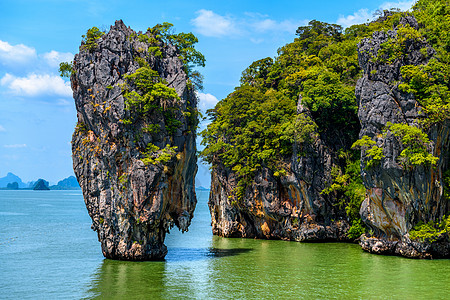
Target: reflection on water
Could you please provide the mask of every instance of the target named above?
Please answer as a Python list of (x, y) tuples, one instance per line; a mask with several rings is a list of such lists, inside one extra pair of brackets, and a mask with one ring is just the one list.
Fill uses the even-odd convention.
[[(89, 297), (121, 298), (174, 299), (194, 298), (199, 299), (231, 299), (254, 298), (262, 299), (285, 298), (360, 298), (380, 299), (384, 298), (415, 299), (421, 298), (434, 299), (446, 299), (449, 292), (449, 277), (450, 265), (448, 260), (422, 261), (372, 255), (362, 252), (357, 245), (333, 243), (321, 244), (305, 244), (277, 241), (267, 241), (211, 237), (211, 247), (198, 249), (179, 248), (171, 249), (173, 257), (161, 262), (125, 262), (104, 260), (96, 275), (89, 292)], [(178, 259), (173, 258), (179, 255)]]
[(207, 255), (213, 257), (223, 257), (239, 255), (239, 254), (244, 253), (250, 252), (252, 249), (245, 249), (237, 248), (231, 249), (227, 249), (209, 248), (208, 251)]
[(447, 299), (450, 292), (450, 260), (412, 260), (396, 257), (377, 256), (362, 252), (358, 245), (333, 243), (314, 244), (246, 239), (227, 239), (212, 236), (209, 213), (207, 208), (208, 192), (197, 192), (199, 200), (189, 232), (183, 234), (175, 229), (166, 238), (168, 253), (164, 261), (152, 262), (131, 262), (104, 260), (95, 234), (90, 228), (91, 221), (85, 209), (81, 193), (70, 195), (57, 191), (38, 193), (31, 191), (0, 191), (0, 229), (0, 299), (69, 299), (92, 298), (117, 299), (231, 299), (317, 298), (422, 299)]

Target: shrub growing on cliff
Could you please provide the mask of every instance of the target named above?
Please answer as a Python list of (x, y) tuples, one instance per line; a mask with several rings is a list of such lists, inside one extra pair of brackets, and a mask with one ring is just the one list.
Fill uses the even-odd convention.
[(377, 166), (380, 162), (383, 157), (384, 159), (383, 148), (376, 145), (376, 142), (371, 139), (366, 135), (365, 134), (362, 138), (353, 143), (352, 148), (356, 148), (361, 149), (361, 150), (363, 154), (367, 159), (366, 167), (370, 168), (371, 167)]
[(97, 42), (97, 40), (105, 33), (101, 31), (96, 27), (91, 27), (93, 28), (88, 29), (86, 35), (82, 35), (83, 40), (82, 40), (84, 44), (83, 44), (82, 48), (87, 50), (91, 52), (98, 47)]
[(195, 44), (198, 43), (198, 38), (192, 33), (183, 33), (183, 32), (176, 34), (173, 31), (173, 24), (166, 22), (162, 24), (158, 24), (147, 30), (158, 40), (160, 40), (164, 43), (170, 43), (176, 47), (180, 54), (180, 58), (183, 62), (184, 66), (184, 70), (192, 84), (199, 90), (203, 89), (202, 81), (203, 77), (199, 72), (195, 70), (195, 67), (205, 67), (205, 58), (203, 54), (195, 48)]
[(435, 124), (441, 123), (448, 119), (450, 115), (450, 82), (450, 65), (432, 58), (428, 64), (416, 66), (410, 65), (404, 66), (400, 69), (405, 82), (398, 87), (405, 92), (414, 94), (417, 100), (423, 108), (424, 118), (421, 119), (421, 122), (427, 129)]
[(61, 62), (59, 65), (59, 72), (61, 77), (63, 77), (70, 78), (70, 77), (74, 71), (73, 70), (73, 62)]
[(402, 161), (404, 165), (409, 165), (414, 166), (427, 164), (430, 165), (435, 165), (438, 159), (429, 152), (430, 142), (427, 135), (420, 128), (401, 123), (397, 124), (393, 124), (388, 121), (386, 128), (386, 133), (391, 132), (395, 136), (399, 138), (402, 145), (403, 149), (399, 156)]
[(417, 240), (423, 242), (427, 241), (432, 243), (442, 236), (450, 237), (450, 215), (444, 218), (439, 222), (418, 223), (409, 233), (409, 237), (413, 240)]

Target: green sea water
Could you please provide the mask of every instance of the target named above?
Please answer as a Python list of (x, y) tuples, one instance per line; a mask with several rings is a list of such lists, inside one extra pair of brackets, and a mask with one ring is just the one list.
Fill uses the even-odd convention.
[(90, 219), (85, 208), (81, 192), (75, 191), (0, 191), (0, 299), (241, 299), (450, 299), (450, 260), (412, 260), (404, 258), (372, 255), (362, 251), (358, 245), (335, 243), (302, 243), (245, 239), (227, 239), (212, 236), (209, 213), (207, 207), (208, 191), (197, 191), (198, 203), (193, 222), (188, 233), (182, 234), (175, 228), (165, 239), (169, 251), (164, 262), (126, 262), (103, 259), (96, 233), (90, 229)]

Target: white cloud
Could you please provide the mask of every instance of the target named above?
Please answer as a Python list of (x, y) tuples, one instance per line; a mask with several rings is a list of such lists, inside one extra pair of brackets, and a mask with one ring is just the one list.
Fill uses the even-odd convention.
[(65, 62), (72, 61), (74, 56), (73, 54), (68, 52), (66, 53), (59, 52), (54, 50), (51, 51), (42, 55), (44, 59), (50, 67), (58, 68), (61, 62)]
[(360, 9), (352, 15), (345, 16), (340, 16), (336, 23), (341, 25), (344, 27), (349, 27), (355, 24), (359, 24), (367, 22), (367, 20), (371, 20), (373, 17), (373, 12), (369, 13), (368, 9)]
[(296, 29), (300, 26), (307, 24), (307, 21), (300, 21), (294, 22), (289, 20), (285, 20), (281, 22), (278, 22), (271, 19), (265, 19), (261, 20), (256, 20), (252, 23), (250, 25), (258, 32), (262, 32), (273, 31), (280, 32), (295, 33)]
[(386, 2), (380, 5), (380, 9), (385, 9), (398, 8), (403, 11), (407, 11), (408, 10), (415, 4), (416, 0), (412, 0), (414, 1), (408, 1), (390, 2)]
[[(345, 16), (340, 16), (336, 22), (344, 27), (348, 27), (352, 25), (364, 23), (368, 20), (372, 20), (374, 15), (375, 11), (370, 11), (364, 7), (351, 15)], [(382, 10), (394, 8), (398, 8), (403, 11), (409, 10), (416, 1), (411, 1), (386, 2), (385, 2), (380, 5), (378, 9)]]
[(13, 75), (7, 73), (0, 81), (0, 84), (7, 87), (15, 94), (23, 96), (57, 95), (67, 97), (73, 96), (69, 82), (65, 82), (61, 77), (56, 75), (42, 74), (30, 74), (26, 77), (16, 77)]
[(14, 144), (10, 145), (4, 145), (4, 148), (25, 148), (28, 146), (25, 144)]
[(210, 10), (200, 9), (202, 10), (197, 11), (198, 16), (194, 19), (190, 21), (192, 22), (198, 32), (203, 35), (213, 37), (217, 37), (231, 35), (238, 33), (238, 32), (232, 19), (228, 17), (221, 16), (217, 14)]
[(6, 132), (6, 130), (1, 124), (0, 127), (0, 132)]
[[(198, 16), (191, 21), (197, 32), (203, 35), (213, 37), (236, 36), (245, 36), (259, 34), (269, 32), (276, 33), (285, 32), (293, 34), (298, 27), (307, 24), (307, 21), (303, 20), (288, 20), (278, 21), (270, 19), (267, 15), (256, 13), (246, 12), (244, 17), (222, 16), (210, 10), (200, 9), (202, 10), (197, 11)], [(253, 37), (252, 37), (255, 41), (259, 41)]]
[(214, 107), (218, 102), (219, 101), (214, 95), (207, 93), (196, 92), (197, 96), (199, 100), (199, 108), (204, 112), (209, 109), (214, 108)]
[(7, 42), (0, 40), (0, 62), (7, 65), (23, 64), (28, 63), (33, 60), (37, 57), (36, 50), (33, 48), (26, 46), (22, 44), (15, 45), (11, 45)]

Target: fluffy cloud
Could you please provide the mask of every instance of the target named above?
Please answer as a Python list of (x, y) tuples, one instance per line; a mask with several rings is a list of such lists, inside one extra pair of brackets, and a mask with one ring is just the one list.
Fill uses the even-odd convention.
[(348, 27), (355, 24), (359, 24), (367, 22), (367, 20), (371, 20), (373, 17), (373, 12), (369, 13), (368, 9), (361, 9), (359, 10), (353, 14), (348, 16), (340, 16), (336, 23), (341, 25), (344, 27)]
[(14, 144), (10, 145), (4, 145), (4, 148), (25, 148), (28, 146), (25, 144)]
[(233, 21), (231, 18), (222, 16), (219, 15), (210, 10), (200, 9), (202, 10), (197, 11), (198, 16), (191, 21), (194, 26), (199, 33), (203, 35), (213, 37), (217, 37), (235, 34), (238, 32)]
[(51, 95), (55, 95), (59, 96), (68, 97), (72, 96), (71, 88), (69, 83), (64, 81), (62, 78), (56, 75), (42, 74), (38, 75), (33, 73), (25, 77), (16, 77), (13, 75), (7, 73), (0, 81), (1, 85), (6, 87), (16, 95), (27, 96), (34, 97), (32, 96)]
[[(355, 24), (365, 23), (369, 20), (372, 20), (374, 15), (375, 11), (370, 11), (370, 13), (368, 9), (361, 9), (351, 15), (345, 16), (340, 16), (336, 22), (344, 27), (348, 27)], [(381, 10), (394, 8), (398, 8), (403, 11), (409, 10), (416, 1), (411, 1), (387, 2), (385, 2), (379, 6), (380, 11)]]
[(50, 67), (58, 68), (60, 63), (63, 62), (72, 61), (74, 56), (72, 53), (63, 53), (52, 50), (51, 52), (45, 53), (42, 55), (44, 59)]
[(0, 40), (0, 63), (7, 65), (25, 64), (37, 58), (36, 50), (22, 44), (16, 45), (11, 45), (7, 42)]
[(214, 95), (207, 93), (196, 92), (197, 96), (199, 100), (199, 107), (203, 112), (214, 107), (218, 102), (219, 101)]
[(1, 124), (0, 127), (0, 132), (6, 132), (6, 130)]
[(5, 41), (0, 40), (0, 64), (6, 67), (6, 69), (12, 72), (20, 71), (21, 73), (24, 71), (42, 70), (46, 72), (55, 72), (59, 66), (60, 62), (73, 60), (73, 53), (65, 53), (52, 50), (46, 53), (38, 54), (34, 48), (22, 44), (16, 45), (12, 45)]
[(307, 22), (305, 21), (299, 21), (295, 22), (287, 20), (281, 21), (283, 22), (278, 22), (268, 18), (266, 19), (260, 20), (256, 20), (250, 24), (257, 32), (266, 32), (271, 31), (280, 32), (295, 33), (296, 29), (300, 26), (307, 24)]
[(198, 16), (191, 21), (194, 26), (196, 31), (203, 35), (213, 37), (236, 36), (244, 36), (252, 33), (283, 32), (294, 33), (299, 26), (307, 24), (307, 21), (297, 21), (285, 20), (279, 22), (271, 19), (266, 15), (255, 13), (245, 13), (245, 18), (237, 18), (233, 16), (222, 16), (210, 10), (201, 9), (197, 12)]

